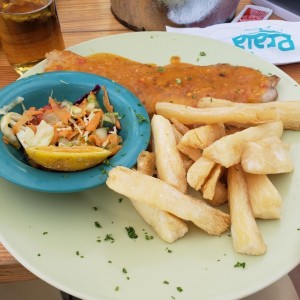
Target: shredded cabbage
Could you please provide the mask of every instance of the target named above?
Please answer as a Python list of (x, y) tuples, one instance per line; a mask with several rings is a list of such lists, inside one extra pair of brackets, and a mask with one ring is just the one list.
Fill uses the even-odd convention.
[(30, 127), (26, 126), (24, 130), (20, 130), (17, 134), (17, 136), (24, 149), (28, 147), (35, 146), (49, 146), (53, 137), (54, 133), (54, 128), (43, 120), (42, 120), (38, 126), (37, 125), (37, 130), (36, 135), (34, 132)]

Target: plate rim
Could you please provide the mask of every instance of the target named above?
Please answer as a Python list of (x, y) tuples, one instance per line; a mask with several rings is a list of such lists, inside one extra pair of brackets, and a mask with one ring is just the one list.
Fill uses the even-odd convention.
[[(250, 293), (245, 294), (243, 293), (239, 295), (235, 294), (235, 296), (242, 296), (244, 297), (260, 290), (273, 282), (278, 279), (289, 271), (298, 264), (299, 264), (300, 260), (300, 256), (298, 260), (296, 258), (292, 265), (286, 266), (285, 271), (283, 271), (284, 274), (277, 274), (277, 278), (276, 276), (274, 276), (272, 281), (271, 281), (266, 285), (262, 284), (257, 290), (253, 291)], [(273, 67), (278, 69), (280, 74), (281, 72), (285, 75), (283, 76), (287, 77), (287, 78), (291, 85), (295, 84), (296, 83), (298, 85), (293, 79), (277, 67), (275, 66), (273, 66)], [(78, 44), (67, 49), (70, 50), (79, 46), (79, 45), (86, 44), (84, 43), (89, 44), (89, 42), (101, 39), (104, 39), (108, 37), (101, 37), (95, 39)], [(134, 33), (124, 33), (121, 35), (130, 34), (136, 34)], [(266, 62), (261, 59), (261, 58), (257, 57), (257, 59), (259, 59), (266, 63)], [(1, 237), (1, 233), (0, 231), (0, 235)]]

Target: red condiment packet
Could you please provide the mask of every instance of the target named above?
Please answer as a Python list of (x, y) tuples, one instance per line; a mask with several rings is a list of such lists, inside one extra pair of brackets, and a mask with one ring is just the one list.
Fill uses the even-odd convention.
[(264, 7), (252, 5), (246, 5), (243, 9), (232, 21), (233, 22), (237, 22), (256, 21), (265, 20), (269, 18), (269, 17), (272, 13), (272, 9)]

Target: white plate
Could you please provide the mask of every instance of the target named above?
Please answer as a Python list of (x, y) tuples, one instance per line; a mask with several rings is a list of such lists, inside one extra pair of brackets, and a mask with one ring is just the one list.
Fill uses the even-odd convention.
[[(5, 247), (27, 268), (42, 279), (61, 290), (83, 299), (111, 300), (124, 299), (136, 300), (171, 299), (186, 299), (190, 300), (209, 299), (237, 299), (251, 294), (269, 285), (287, 273), (300, 262), (300, 184), (300, 140), (298, 132), (285, 132), (284, 140), (292, 143), (291, 153), (295, 164), (295, 171), (290, 174), (272, 177), (284, 200), (282, 221), (259, 221), (259, 225), (268, 248), (267, 253), (259, 258), (236, 254), (233, 250), (229, 231), (220, 237), (209, 236), (191, 225), (187, 235), (173, 244), (166, 244), (155, 236), (153, 240), (145, 240), (145, 232), (152, 235), (152, 231), (135, 212), (128, 200), (110, 191), (104, 186), (87, 191), (70, 194), (48, 194), (26, 190), (1, 179), (0, 218), (0, 237)], [(280, 100), (295, 100), (300, 98), (300, 90), (295, 81), (274, 66), (240, 49), (215, 41), (203, 38), (167, 33), (144, 32), (110, 36), (94, 40), (72, 47), (72, 51), (85, 55), (97, 52), (111, 52), (146, 63), (168, 64), (171, 55), (178, 55), (185, 61), (197, 64), (206, 64), (226, 62), (236, 65), (247, 65), (267, 73), (277, 74), (281, 79), (278, 88)], [(139, 237), (135, 240), (129, 238), (125, 229), (128, 225), (134, 227)], [(43, 62), (31, 70), (27, 75), (43, 71)], [(246, 262), (246, 268), (234, 268), (235, 262)], [(115, 239), (113, 243), (104, 240), (107, 234), (111, 234)], [(205, 51), (207, 56), (201, 56), (198, 62), (199, 53)], [(94, 226), (97, 221), (101, 224), (102, 228)], [(182, 292), (178, 291), (177, 287), (182, 287)]]

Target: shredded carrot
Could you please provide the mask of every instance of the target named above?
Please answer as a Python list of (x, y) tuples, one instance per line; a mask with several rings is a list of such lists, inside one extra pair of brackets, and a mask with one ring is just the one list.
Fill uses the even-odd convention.
[(87, 108), (87, 101), (85, 98), (79, 105), (75, 105), (81, 109), (81, 112), (79, 116), (79, 114), (77, 115), (76, 113), (76, 119), (78, 118), (82, 118), (87, 115), (86, 106)]
[(66, 138), (66, 139), (70, 140), (75, 137), (75, 136), (79, 134), (78, 130), (74, 130), (70, 132), (65, 136)]
[(92, 131), (96, 130), (101, 120), (103, 115), (103, 111), (102, 110), (98, 110), (100, 111), (95, 112), (94, 116), (89, 121), (86, 127), (87, 132), (88, 131)]
[(50, 144), (52, 145), (56, 145), (58, 143), (59, 139), (59, 134), (55, 126), (54, 129), (54, 134), (53, 136)]
[(48, 102), (52, 109), (59, 108), (59, 106), (55, 100), (56, 99), (54, 99), (51, 97), (49, 97), (49, 101)]
[(87, 102), (88, 104), (87, 99), (84, 99), (79, 105), (80, 108), (85, 112), (86, 112)]
[(121, 145), (117, 145), (112, 148), (108, 149), (111, 153), (110, 156), (111, 156), (117, 153), (122, 147)]
[(95, 134), (91, 134), (90, 136), (89, 134), (88, 140), (90, 143), (99, 147), (101, 147), (103, 143), (106, 140), (102, 138), (101, 138)]
[(29, 125), (25, 125), (30, 128), (31, 128), (34, 133), (38, 132), (37, 131), (37, 126), (33, 124), (27, 124)]
[(58, 137), (64, 137), (65, 138), (70, 134), (72, 133), (72, 130), (70, 129), (66, 130), (59, 131), (58, 135), (60, 136)]
[(28, 114), (24, 113), (26, 114), (23, 114), (21, 118), (16, 122), (17, 123), (13, 125), (12, 129), (15, 135), (16, 134), (17, 134), (22, 126), (32, 119), (32, 116)]
[(121, 129), (121, 125), (119, 119), (116, 118), (115, 121), (116, 128), (120, 130)]
[[(114, 112), (114, 108), (113, 107), (110, 103), (107, 91), (104, 85), (102, 88), (104, 94), (103, 95), (103, 103), (105, 107), (108, 112), (112, 113)], [(116, 117), (115, 122), (115, 124), (117, 129), (121, 129), (121, 125), (119, 120)]]
[(76, 121), (77, 119), (77, 125), (80, 126), (84, 126), (82, 127), (86, 126), (86, 125), (82, 118), (81, 117), (77, 117)]
[(31, 108), (31, 109), (25, 111), (24, 114), (24, 115), (33, 116), (38, 115), (43, 113), (39, 110), (35, 110), (35, 108)]
[(71, 117), (71, 115), (67, 110), (63, 109), (56, 108), (58, 109), (54, 109), (54, 112), (59, 119), (65, 124), (67, 125)]
[(106, 89), (104, 85), (102, 88), (103, 92), (103, 103), (107, 111), (111, 113), (113, 112), (113, 106), (110, 104), (108, 94)]
[(118, 135), (116, 134), (109, 134), (107, 137), (107, 139), (111, 145), (118, 145), (120, 141), (120, 139)]
[(10, 144), (9, 140), (4, 136), (2, 136), (2, 139), (5, 144)]

